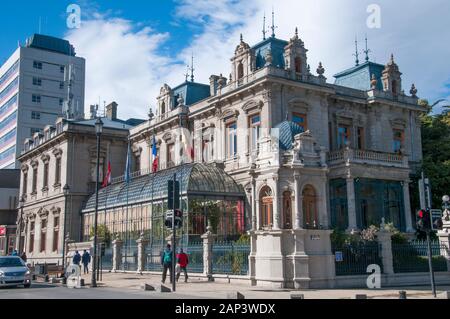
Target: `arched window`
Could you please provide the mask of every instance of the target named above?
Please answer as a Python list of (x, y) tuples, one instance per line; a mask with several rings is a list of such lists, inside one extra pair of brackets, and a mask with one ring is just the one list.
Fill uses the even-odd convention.
[(302, 61), (300, 57), (296, 57), (295, 60), (295, 72), (297, 73), (301, 73), (302, 71)]
[(240, 62), (239, 61), (238, 68), (238, 79), (239, 81), (242, 77), (243, 79), (244, 73), (244, 68), (242, 63)]
[(261, 189), (260, 194), (260, 225), (263, 227), (271, 227), (273, 224), (273, 195), (272, 190), (267, 186), (265, 186)]
[(283, 194), (283, 228), (286, 229), (292, 229), (292, 196), (290, 191), (285, 191)]
[(398, 94), (397, 87), (397, 82), (398, 81), (394, 80), (392, 82), (392, 92), (394, 95)]
[(308, 184), (303, 190), (302, 194), (303, 198), (303, 202), (302, 203), (303, 207), (304, 225), (305, 228), (314, 228), (318, 227), (319, 223), (317, 213), (317, 200), (316, 193), (313, 187)]
[(166, 113), (166, 109), (165, 102), (162, 102), (161, 107), (161, 115), (165, 114)]

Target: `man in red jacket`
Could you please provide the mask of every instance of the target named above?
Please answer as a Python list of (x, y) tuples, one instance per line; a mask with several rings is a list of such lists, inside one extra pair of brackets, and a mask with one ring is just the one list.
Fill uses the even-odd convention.
[(177, 261), (179, 265), (180, 269), (177, 273), (177, 275), (176, 280), (178, 281), (182, 271), (184, 272), (185, 280), (186, 283), (188, 279), (187, 269), (186, 269), (189, 262), (188, 259), (188, 255), (185, 253), (184, 252), (182, 248), (181, 247), (179, 255), (178, 253), (177, 256)]

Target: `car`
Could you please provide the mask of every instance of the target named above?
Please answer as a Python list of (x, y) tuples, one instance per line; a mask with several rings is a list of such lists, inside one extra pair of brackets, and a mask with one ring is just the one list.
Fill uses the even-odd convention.
[(17, 256), (2, 256), (0, 259), (0, 287), (19, 286), (23, 285), (26, 289), (31, 287), (31, 273), (25, 262), (21, 258)]

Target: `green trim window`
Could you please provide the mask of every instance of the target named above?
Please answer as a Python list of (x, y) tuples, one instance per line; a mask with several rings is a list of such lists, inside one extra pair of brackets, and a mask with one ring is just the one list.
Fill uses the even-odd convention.
[(348, 213), (347, 192), (346, 179), (336, 179), (330, 181), (330, 204), (331, 220), (331, 224), (333, 228), (337, 228), (341, 230), (346, 230), (348, 227)]

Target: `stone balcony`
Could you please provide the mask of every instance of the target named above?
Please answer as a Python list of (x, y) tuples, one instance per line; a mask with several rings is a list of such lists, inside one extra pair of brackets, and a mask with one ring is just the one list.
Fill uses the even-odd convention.
[(340, 150), (329, 152), (327, 155), (327, 164), (330, 166), (335, 166), (343, 164), (347, 166), (351, 164), (363, 164), (385, 166), (389, 167), (408, 168), (409, 166), (408, 160), (408, 156), (395, 153), (381, 152), (377, 151), (365, 150), (356, 150), (348, 148), (345, 148)]

